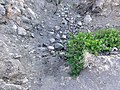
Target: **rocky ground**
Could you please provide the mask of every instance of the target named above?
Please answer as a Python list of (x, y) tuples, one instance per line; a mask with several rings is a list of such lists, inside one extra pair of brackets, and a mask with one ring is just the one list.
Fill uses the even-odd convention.
[(120, 27), (120, 0), (0, 0), (0, 90), (120, 90), (120, 54), (118, 50), (118, 52), (114, 51), (109, 55), (100, 56), (96, 57), (93, 57), (88, 53), (86, 53), (86, 60), (91, 61), (91, 56), (92, 58), (92, 62), (88, 62), (87, 67), (75, 80), (70, 77), (68, 73), (70, 70), (69, 66), (66, 61), (66, 59), (62, 56), (65, 54), (66, 46), (66, 42), (69, 40), (70, 32), (77, 34), (79, 31), (88, 32), (94, 31), (101, 28), (114, 27)]

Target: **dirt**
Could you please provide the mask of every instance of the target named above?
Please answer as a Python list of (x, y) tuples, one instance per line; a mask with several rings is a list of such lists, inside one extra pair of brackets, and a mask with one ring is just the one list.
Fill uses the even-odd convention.
[[(69, 39), (69, 33), (72, 32), (76, 34), (80, 31), (87, 32), (91, 32), (102, 28), (115, 27), (120, 27), (120, 4), (119, 0), (25, 0), (25, 6), (31, 9), (26, 9), (26, 13), (20, 15), (19, 18), (23, 18), (22, 16), (28, 17), (28, 19), (24, 18), (19, 25), (19, 19), (9, 18), (6, 19), (7, 24), (0, 24), (0, 55), (2, 63), (0, 65), (1, 72), (7, 72), (4, 70), (8, 70), (7, 74), (0, 74), (0, 86), (1, 90), (9, 90), (8, 87), (14, 87), (13, 90), (120, 90), (120, 53), (102, 56), (95, 57), (95, 62), (92, 63), (96, 65), (94, 65), (89, 67), (82, 71), (78, 77), (74, 80), (69, 74), (70, 68), (68, 64), (66, 58), (62, 57), (65, 52), (66, 48), (66, 43)], [(16, 33), (16, 27), (14, 26), (14, 22), (16, 26), (16, 21), (18, 27), (22, 27)], [(94, 11), (95, 6), (98, 8)], [(24, 23), (25, 20), (28, 23)], [(14, 69), (11, 68), (14, 66)], [(7, 0), (2, 0), (5, 1)], [(14, 17), (16, 16), (11, 16)]]

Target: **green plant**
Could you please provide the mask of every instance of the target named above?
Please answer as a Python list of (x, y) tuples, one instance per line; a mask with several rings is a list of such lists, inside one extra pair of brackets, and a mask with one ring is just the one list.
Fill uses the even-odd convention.
[(68, 41), (68, 46), (67, 55), (66, 53), (68, 60), (68, 62), (71, 68), (71, 70), (70, 74), (75, 77), (79, 75), (80, 73), (84, 68), (84, 53), (87, 51), (92, 54), (95, 54), (96, 56), (100, 54), (101, 53), (105, 52), (109, 52), (111, 51), (113, 47), (115, 47), (119, 49), (120, 49), (120, 30), (118, 29), (112, 28), (108, 28), (110, 29), (104, 29), (89, 33), (90, 32), (79, 32), (79, 34), (77, 36), (73, 35), (71, 35), (71, 38), (69, 42)]

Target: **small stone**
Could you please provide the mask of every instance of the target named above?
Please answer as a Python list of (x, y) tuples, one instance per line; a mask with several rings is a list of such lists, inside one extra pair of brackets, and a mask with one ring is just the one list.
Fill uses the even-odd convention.
[(64, 46), (60, 43), (55, 43), (54, 46), (56, 50), (60, 50), (64, 49)]
[(51, 55), (55, 55), (55, 51), (51, 51), (50, 53)]
[(112, 5), (115, 6), (119, 6), (120, 4), (120, 0), (113, 0)]
[(62, 24), (67, 25), (68, 22), (64, 19), (62, 20)]
[(31, 33), (31, 37), (34, 38), (35, 37), (34, 33)]
[(31, 8), (27, 8), (28, 13), (33, 17), (34, 20), (36, 17), (35, 11), (34, 13), (33, 10)]
[(65, 56), (65, 52), (60, 52), (59, 55), (63, 56), (64, 54)]
[(78, 14), (77, 17), (78, 18), (82, 17)]
[(68, 37), (66, 35), (61, 35), (63, 36), (60, 38), (65, 39)]
[(113, 46), (112, 51), (118, 51), (118, 48), (114, 47)]
[(86, 15), (84, 19), (84, 22), (87, 24), (91, 22), (92, 20), (91, 16), (90, 15)]
[(59, 33), (62, 34), (64, 32), (60, 31)]
[(0, 5), (0, 17), (1, 19), (3, 15), (4, 16), (6, 12), (6, 11), (3, 5)]
[(80, 26), (82, 25), (82, 22), (80, 21), (79, 20), (77, 24)]
[(49, 50), (53, 50), (56, 49), (52, 46), (48, 46), (48, 47)]
[(46, 51), (46, 48), (44, 47), (40, 47), (40, 49), (42, 52)]
[(4, 0), (0, 0), (0, 4), (5, 4), (5, 1)]
[(60, 35), (58, 33), (55, 38), (58, 39), (60, 39)]
[(14, 59), (18, 59), (22, 57), (22, 56), (18, 54), (14, 54), (13, 57)]
[(17, 16), (21, 15), (21, 11), (17, 6), (13, 6), (9, 5), (5, 8), (7, 8), (7, 17), (11, 19), (15, 18), (13, 17), (15, 16)]
[(21, 27), (18, 27), (18, 34), (23, 36), (27, 35), (27, 33), (25, 29)]
[(52, 37), (50, 40), (51, 43), (54, 43), (55, 41), (54, 37), (53, 39)]
[(17, 30), (17, 25), (14, 24), (12, 27), (12, 29)]
[(97, 6), (93, 8), (92, 11), (94, 13), (99, 13), (103, 10), (99, 7)]
[(55, 26), (55, 30), (58, 30), (56, 31), (60, 30), (60, 26)]
[(49, 34), (53, 35), (55, 33), (53, 32), (49, 32)]
[(29, 82), (28, 81), (27, 77), (26, 76), (22, 81), (23, 81), (23, 83)]

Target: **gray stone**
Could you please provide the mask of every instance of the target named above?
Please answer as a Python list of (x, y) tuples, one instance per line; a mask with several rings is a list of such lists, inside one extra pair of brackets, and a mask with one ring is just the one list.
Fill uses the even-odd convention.
[(60, 43), (55, 43), (54, 46), (56, 50), (61, 50), (65, 47)]
[(101, 10), (103, 9), (103, 6), (105, 2), (105, 0), (96, 0), (95, 5), (94, 5), (92, 10), (94, 13), (98, 13), (102, 11)]
[(0, 0), (0, 4), (5, 4), (5, 1), (4, 0)]
[(34, 33), (31, 33), (31, 37), (34, 38), (35, 37)]
[(23, 36), (27, 35), (27, 34), (26, 30), (22, 27), (18, 27), (18, 34)]
[(2, 78), (5, 74), (7, 68), (4, 62), (0, 61), (0, 78)]
[(68, 22), (64, 19), (62, 20), (62, 24), (68, 25), (67, 24)]
[(9, 84), (4, 84), (0, 86), (0, 90), (26, 90), (24, 88), (19, 85)]
[(60, 30), (60, 26), (55, 26), (55, 30), (58, 30), (56, 31)]
[(49, 50), (53, 50), (56, 49), (52, 46), (48, 46), (48, 47)]
[(31, 8), (28, 8), (26, 9), (28, 13), (31, 17), (32, 19), (36, 19), (36, 13), (34, 12), (33, 11)]
[(58, 33), (55, 38), (59, 40), (60, 39), (60, 35)]
[(82, 25), (82, 22), (80, 21), (79, 20), (77, 24), (80, 26)]
[(20, 73), (24, 75), (25, 74), (25, 70), (23, 66), (19, 60), (17, 59), (12, 59), (4, 62), (6, 63), (5, 64), (7, 68), (6, 72), (8, 75), (8, 76), (12, 77), (13, 76), (21, 74)]
[(52, 37), (50, 40), (51, 43), (54, 43), (55, 41), (54, 37), (53, 39)]
[(84, 19), (84, 22), (87, 24), (91, 22), (92, 20), (91, 16), (90, 15), (86, 15)]
[(6, 12), (6, 11), (3, 5), (0, 5), (0, 17), (1, 19), (3, 15), (4, 16)]
[(60, 38), (65, 39), (68, 37), (66, 35), (61, 35), (63, 36)]

